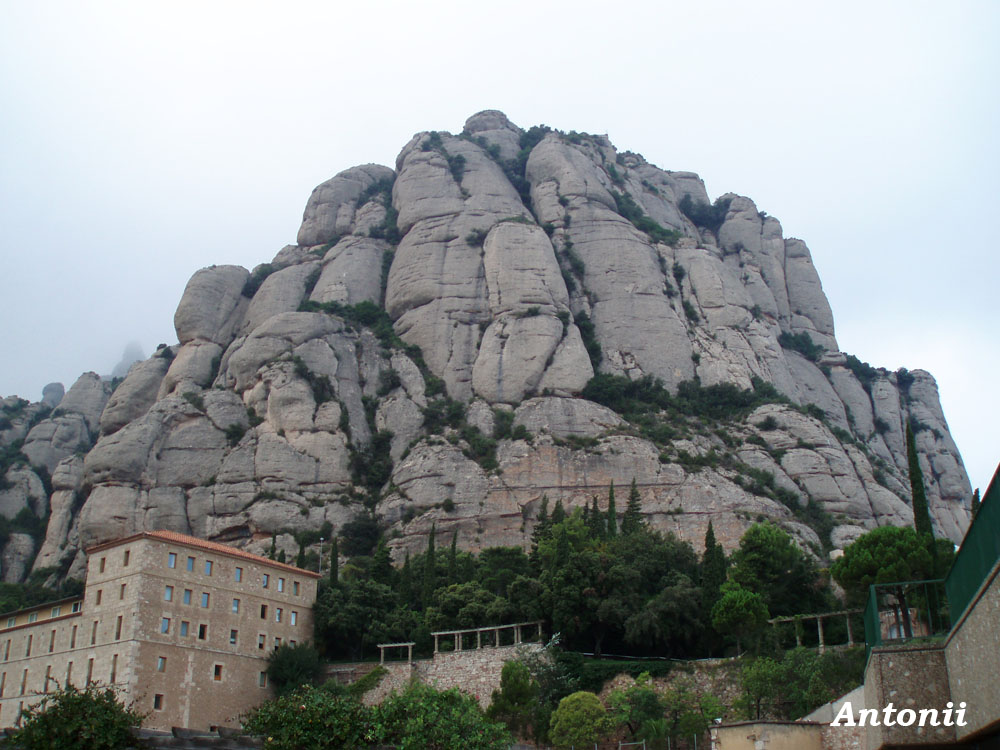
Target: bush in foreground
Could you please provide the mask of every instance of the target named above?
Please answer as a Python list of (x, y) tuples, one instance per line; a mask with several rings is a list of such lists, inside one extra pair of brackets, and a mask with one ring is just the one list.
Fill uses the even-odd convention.
[(72, 686), (44, 696), (40, 702), (23, 710), (22, 715), (23, 726), (13, 741), (20, 750), (49, 750), (53, 748), (72, 748), (76, 750), (119, 750), (135, 744), (129, 729), (140, 726), (145, 717), (122, 704), (113, 688), (91, 685), (82, 690)]

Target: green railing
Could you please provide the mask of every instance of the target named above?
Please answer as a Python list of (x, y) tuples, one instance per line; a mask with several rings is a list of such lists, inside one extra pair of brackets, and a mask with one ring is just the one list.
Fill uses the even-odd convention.
[(945, 586), (950, 607), (952, 623), (957, 623), (990, 572), (1000, 560), (1000, 478), (1000, 468), (998, 468), (982, 500), (976, 516), (968, 530), (945, 581)]
[(944, 579), (886, 583), (870, 585), (868, 602), (864, 614), (866, 650), (866, 658), (870, 656), (872, 648), (888, 642), (900, 643), (918, 639), (939, 637), (949, 632), (951, 625)]

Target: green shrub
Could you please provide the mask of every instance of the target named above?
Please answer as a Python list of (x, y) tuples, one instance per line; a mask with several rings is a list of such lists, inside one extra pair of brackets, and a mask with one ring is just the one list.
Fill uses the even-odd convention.
[(205, 410), (205, 405), (202, 396), (195, 392), (188, 391), (183, 393), (182, 396), (188, 403), (198, 410), (204, 412)]
[(346, 748), (368, 747), (376, 737), (375, 709), (364, 705), (349, 697), (309, 686), (305, 686), (289, 694), (263, 704), (242, 718), (243, 727), (246, 732), (268, 738), (267, 747), (276, 750), (318, 750), (329, 747)]
[(814, 343), (807, 332), (803, 331), (795, 334), (784, 332), (779, 335), (778, 342), (783, 348), (798, 352), (811, 361), (816, 362), (822, 357), (826, 350), (821, 345)]
[(478, 230), (474, 230), (466, 236), (466, 243), (472, 247), (482, 247), (489, 231), (480, 229)]
[(593, 367), (596, 371), (600, 363), (602, 355), (602, 349), (600, 344), (596, 338), (596, 331), (593, 323), (587, 315), (582, 312), (575, 316), (575, 323), (581, 335), (582, 340), (590, 358)]
[(399, 374), (395, 369), (391, 369), (380, 371), (378, 379), (378, 384), (376, 393), (380, 398), (389, 394), (389, 393), (402, 385)]
[(636, 228), (645, 233), (655, 242), (663, 243), (674, 247), (683, 235), (680, 231), (666, 229), (645, 214), (641, 208), (629, 194), (610, 191), (616, 203), (618, 213), (631, 222)]
[(242, 292), (242, 296), (252, 298), (256, 293), (265, 279), (278, 269), (271, 264), (260, 264), (252, 273), (245, 283)]
[(726, 217), (730, 204), (730, 199), (718, 198), (713, 205), (700, 201), (695, 204), (690, 194), (686, 194), (678, 204), (679, 209), (698, 227), (710, 229), (714, 232), (720, 228)]
[(683, 300), (682, 305), (685, 315), (690, 322), (696, 323), (701, 319), (697, 311), (689, 300)]
[(225, 434), (230, 446), (236, 446), (246, 433), (246, 427), (238, 423), (231, 423), (225, 430)]
[(461, 426), (465, 419), (465, 407), (461, 402), (446, 398), (441, 398), (430, 402), (422, 410), (424, 418), (424, 426), (430, 434), (440, 433), (443, 428), (447, 426), (457, 428)]
[(141, 726), (145, 716), (122, 704), (112, 688), (91, 685), (82, 690), (72, 686), (43, 696), (40, 702), (22, 710), (23, 727), (17, 732), (14, 742), (22, 750), (49, 750), (53, 748), (72, 748), (76, 750), (121, 750), (135, 744), (129, 728)]

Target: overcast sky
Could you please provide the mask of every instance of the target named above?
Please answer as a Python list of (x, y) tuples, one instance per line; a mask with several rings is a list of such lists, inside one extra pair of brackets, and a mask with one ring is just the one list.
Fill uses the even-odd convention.
[(38, 399), (50, 380), (71, 384), (84, 371), (110, 372), (128, 342), (137, 340), (147, 355), (160, 343), (175, 343), (172, 315), (189, 276), (207, 264), (237, 263), (251, 268), (293, 241), (312, 187), (356, 163), (390, 164), (414, 132), (435, 129), (459, 132), (468, 115), (488, 107), (504, 110), (515, 123), (607, 134), (620, 150), (634, 150), (664, 169), (698, 171), (713, 197), (731, 191), (747, 196), (808, 244), (833, 308), (840, 348), (878, 366), (928, 369), (939, 381), (944, 410), (975, 486), (985, 489), (1000, 458), (997, 272), (993, 234), (1000, 163), (1000, 4), (991, 0), (864, 2), (506, 2), (71, 2), (0, 0), (0, 394)]

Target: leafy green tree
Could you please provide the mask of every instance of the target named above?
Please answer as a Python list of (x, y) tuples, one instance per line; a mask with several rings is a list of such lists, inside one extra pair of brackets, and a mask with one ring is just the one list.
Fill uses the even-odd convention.
[(549, 735), (554, 744), (566, 746), (592, 744), (596, 743), (605, 730), (606, 709), (594, 692), (578, 691), (562, 699), (551, 717)]
[(712, 625), (721, 634), (736, 637), (738, 651), (742, 651), (741, 644), (742, 639), (760, 632), (768, 620), (768, 610), (761, 595), (743, 588), (737, 583), (730, 581), (722, 585), (720, 597), (711, 611)]
[(931, 521), (922, 471), (920, 467), (915, 444), (915, 440), (911, 424), (907, 421), (906, 430), (907, 456), (912, 498), (912, 506), (914, 518), (914, 526), (919, 535), (933, 537), (933, 526)]
[(543, 494), (535, 525), (532, 531), (530, 557), (533, 570), (537, 574), (540, 568), (540, 561), (538, 553), (538, 546), (541, 540), (547, 537), (550, 531), (550, 521), (548, 511), (548, 496)]
[(554, 526), (563, 522), (566, 518), (566, 514), (561, 498), (556, 504), (551, 515), (550, 524)]
[(768, 707), (776, 703), (781, 691), (782, 671), (778, 662), (768, 657), (760, 657), (752, 661), (743, 668), (741, 679), (741, 684), (743, 692), (738, 704), (742, 708), (747, 719), (760, 719), (768, 714)]
[(434, 604), (426, 609), (424, 619), (430, 630), (459, 629), (472, 628), (491, 624), (498, 625), (508, 621), (510, 606), (506, 599), (502, 598), (483, 588), (478, 582), (471, 581), (461, 584), (454, 584), (438, 589)]
[(378, 542), (370, 569), (370, 573), (372, 580), (386, 586), (391, 586), (393, 582), (393, 568), (389, 551), (385, 539), (383, 538)]
[(640, 738), (640, 731), (649, 721), (662, 718), (664, 709), (661, 699), (654, 687), (648, 672), (643, 672), (636, 679), (635, 683), (625, 688), (619, 688), (612, 691), (608, 698), (612, 721), (616, 726), (625, 725), (633, 738)]
[(826, 611), (827, 602), (819, 582), (819, 574), (815, 563), (802, 552), (789, 535), (772, 522), (754, 524), (746, 531), (731, 558), (730, 578), (741, 586), (762, 596), (769, 612), (775, 616)]
[(701, 601), (699, 590), (687, 576), (679, 572), (674, 572), (668, 577), (662, 590), (633, 611), (624, 622), (624, 637), (626, 642), (634, 646), (645, 644), (655, 644), (672, 652), (683, 652), (693, 644), (698, 636), (702, 625), (699, 615)]
[(457, 529), (453, 533), (448, 558), (448, 575), (447, 579), (449, 584), (458, 583), (458, 567), (457, 544)]
[(500, 688), (492, 692), (491, 703), (487, 711), (487, 717), (495, 721), (502, 721), (517, 737), (525, 737), (537, 713), (538, 685), (532, 678), (527, 666), (517, 661), (511, 661), (504, 664), (501, 674)]
[(622, 519), (621, 530), (623, 535), (629, 535), (638, 531), (644, 526), (644, 520), (642, 515), (641, 502), (641, 497), (637, 488), (636, 479), (633, 477), (630, 489), (627, 507)]
[(122, 704), (112, 688), (91, 685), (82, 690), (69, 686), (64, 689), (44, 695), (39, 702), (23, 710), (21, 714), (23, 725), (16, 735), (14, 744), (23, 750), (48, 750), (52, 748), (73, 748), (77, 750), (122, 750), (134, 744), (129, 728), (140, 726), (145, 717)]
[(476, 563), (476, 569), (475, 578), (482, 586), (496, 595), (502, 597), (507, 596), (507, 592), (510, 585), (518, 576), (526, 576), (530, 574), (531, 566), (528, 558), (520, 547), (491, 547), (482, 551)]
[(598, 500), (595, 495), (592, 500), (592, 506), (585, 518), (585, 522), (589, 529), (594, 540), (602, 540), (606, 538), (607, 526), (607, 521), (603, 513), (600, 512), (598, 505)]
[(305, 643), (292, 645), (285, 643), (273, 651), (268, 660), (267, 674), (279, 697), (293, 691), (303, 685), (312, 683), (322, 673), (322, 665), (318, 651), (311, 644)]
[(504, 724), (489, 721), (474, 698), (456, 689), (441, 691), (415, 682), (403, 692), (386, 699), (377, 710), (377, 717), (383, 728), (382, 736), (378, 738), (381, 743), (394, 745), (401, 750), (452, 750), (457, 747), (472, 750), (509, 750), (513, 739)]
[(688, 738), (704, 734), (715, 718), (723, 716), (723, 708), (720, 702), (710, 693), (697, 693), (689, 683), (682, 682), (664, 694), (662, 698), (664, 712), (669, 728), (669, 737)]
[(392, 589), (374, 581), (362, 579), (343, 584), (335, 588), (328, 588), (318, 597), (314, 610), (314, 618), (316, 637), (328, 657), (339, 656), (361, 657), (366, 646), (372, 646), (379, 642), (390, 614), (398, 605), (398, 597)]
[(339, 545), (338, 540), (335, 536), (332, 541), (330, 557), (330, 565), (329, 582), (331, 586), (337, 586), (339, 582)]

